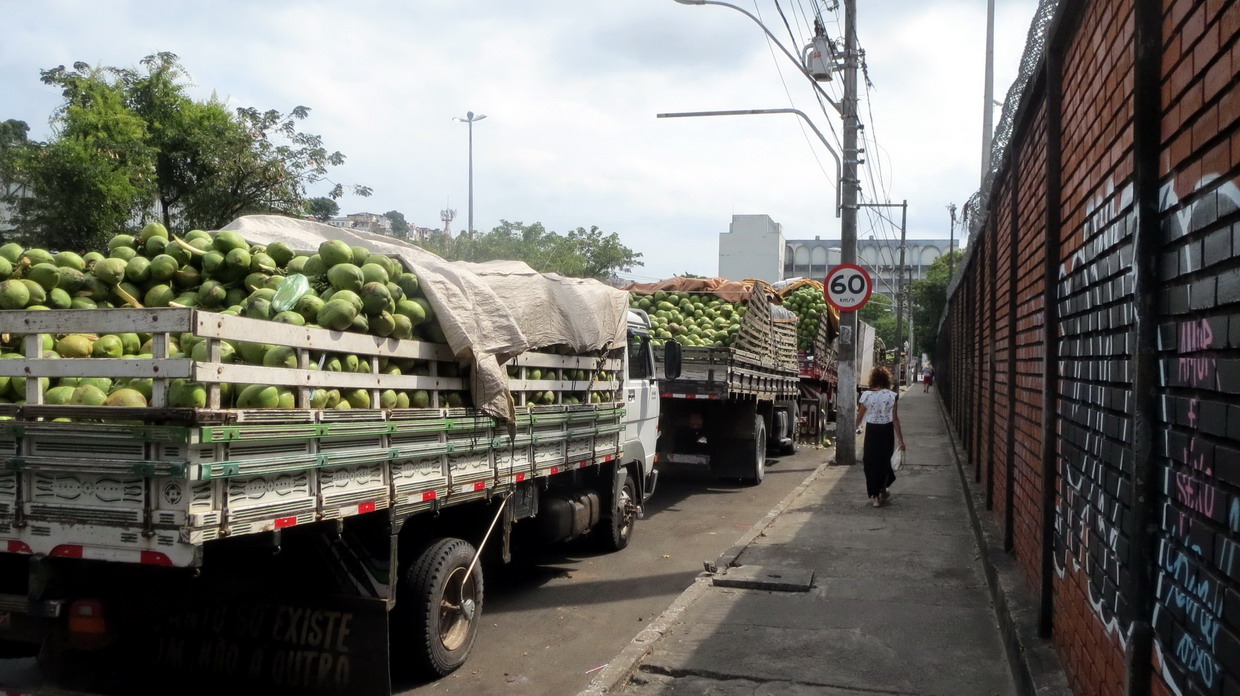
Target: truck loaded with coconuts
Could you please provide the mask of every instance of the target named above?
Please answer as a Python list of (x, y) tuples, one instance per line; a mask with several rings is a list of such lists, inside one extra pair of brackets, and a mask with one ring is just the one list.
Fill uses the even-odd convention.
[(0, 286), (0, 645), (5, 654), (38, 653), (43, 686), (103, 693), (207, 693), (388, 694), (393, 671), (435, 677), (462, 666), (477, 636), (484, 598), (482, 556), (507, 562), (517, 539), (556, 542), (587, 536), (609, 551), (625, 548), (657, 479), (653, 466), (659, 407), (648, 316), (627, 306), (627, 295), (595, 281), (541, 275), (516, 262), (452, 263), (390, 238), (273, 216), (249, 216), (220, 231), (171, 236), (158, 224), (113, 239), (106, 255), (0, 247), (8, 277)]
[(629, 285), (631, 306), (650, 312), (657, 358), (664, 364), (665, 373), (660, 382), (660, 429), (656, 455), (661, 465), (708, 465), (713, 473), (724, 478), (736, 478), (755, 485), (764, 480), (767, 451), (788, 455), (796, 452), (799, 373), (797, 358), (797, 315), (780, 306), (770, 287), (761, 281), (730, 282), (723, 279), (676, 278), (656, 284)]

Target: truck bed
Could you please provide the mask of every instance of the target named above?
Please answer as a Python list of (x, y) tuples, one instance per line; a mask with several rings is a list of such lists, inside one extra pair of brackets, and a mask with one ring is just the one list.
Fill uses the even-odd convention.
[[(176, 308), (0, 312), (0, 333), (26, 335), (27, 355), (38, 354), (40, 333), (152, 333), (156, 352), (152, 359), (96, 359), (13, 358), (0, 360), (0, 375), (37, 377), (96, 376), (154, 378), (151, 408), (44, 406), (38, 379), (27, 379), (27, 404), (0, 404), (0, 507), (0, 551), (189, 567), (201, 563), (203, 544), (220, 539), (389, 509), (398, 516), (481, 499), (526, 480), (611, 461), (620, 455), (625, 412), (614, 376), (622, 365), (620, 358), (527, 352), (513, 361), (519, 375), (509, 380), (518, 404), (515, 424), (509, 425), (472, 408), (446, 408), (440, 392), (467, 390), (468, 379), (440, 376), (438, 366), (456, 362), (444, 345), (337, 332)], [(302, 368), (288, 369), (219, 362), (218, 341), (254, 339), (296, 348)], [(284, 385), (297, 388), (298, 409), (222, 409), (219, 383)], [(373, 409), (309, 409), (313, 387), (370, 389)], [(166, 382), (179, 376), (210, 385), (207, 409), (167, 407)], [(352, 353), (371, 359), (372, 373), (325, 372), (309, 368), (321, 353)], [(167, 336), (187, 332), (211, 340), (208, 361), (168, 357)], [(378, 409), (380, 389), (429, 389), (431, 408)], [(431, 375), (382, 375), (377, 368), (383, 357), (410, 357), (428, 361)], [(586, 380), (525, 380), (525, 370), (536, 367), (586, 372)], [(527, 405), (523, 391), (555, 392), (557, 404)], [(568, 395), (608, 395), (597, 403), (563, 403)]]
[[(735, 348), (689, 346), (682, 349), (682, 367), (679, 379), (660, 381), (660, 395), (665, 398), (716, 399), (752, 398), (760, 400), (778, 400), (796, 398), (799, 390), (799, 373), (796, 368), (776, 364), (773, 360)], [(661, 347), (656, 350), (656, 360), (662, 360)]]

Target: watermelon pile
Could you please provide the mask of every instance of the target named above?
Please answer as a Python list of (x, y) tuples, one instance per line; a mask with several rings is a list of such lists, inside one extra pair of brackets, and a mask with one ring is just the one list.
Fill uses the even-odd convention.
[[(52, 253), (11, 243), (0, 247), (0, 310), (87, 309), (118, 307), (194, 307), (223, 314), (388, 337), (446, 343), (444, 333), (415, 276), (396, 260), (341, 241), (325, 241), (314, 254), (298, 253), (283, 243), (251, 246), (237, 231), (191, 231), (182, 238), (169, 234), (163, 225), (151, 222), (136, 235), (118, 234), (109, 241), (107, 251)], [(44, 377), (46, 404), (146, 406), (152, 391), (151, 379), (60, 378), (54, 386)], [(82, 333), (44, 337), (44, 358), (152, 358), (151, 336), (125, 333), (98, 335)], [(296, 396), (291, 388), (266, 385), (222, 385), (225, 408), (293, 408)], [(298, 367), (294, 349), (260, 343), (224, 341), (222, 361), (274, 367)], [(316, 408), (370, 408), (372, 399), (366, 390), (317, 389), (310, 404)], [(332, 371), (371, 372), (370, 360), (356, 355), (323, 353), (311, 368)], [(206, 386), (175, 379), (169, 390), (169, 406), (204, 407)], [(382, 408), (427, 407), (433, 402), (427, 390), (385, 391), (381, 395)], [(206, 361), (207, 341), (188, 333), (171, 339), (171, 357)], [(385, 374), (429, 375), (429, 364), (422, 360), (382, 360), (378, 368)], [(0, 377), (0, 403), (21, 403), (25, 396), (25, 378)], [(0, 345), (0, 358), (22, 358), (20, 336)], [(441, 406), (467, 406), (468, 392), (441, 392)], [(438, 376), (463, 376), (456, 363), (440, 362)]]
[(630, 293), (630, 306), (646, 311), (651, 321), (652, 341), (658, 345), (670, 340), (689, 346), (732, 347), (740, 327), (740, 322), (748, 308), (745, 302), (730, 302), (711, 293), (666, 291), (659, 290), (651, 294)]
[(802, 350), (810, 350), (818, 333), (820, 321), (827, 312), (827, 303), (820, 286), (804, 285), (785, 296), (783, 300), (783, 306), (797, 314), (798, 319), (797, 340), (797, 349)]

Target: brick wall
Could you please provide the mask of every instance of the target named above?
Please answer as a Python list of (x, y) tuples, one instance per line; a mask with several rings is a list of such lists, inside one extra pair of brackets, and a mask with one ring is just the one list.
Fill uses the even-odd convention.
[[(1031, 83), (1003, 166), (990, 189), (986, 217), (970, 242), (975, 247), (951, 294), (936, 357), (949, 413), (965, 441), (970, 467), (989, 493), (991, 513), (1011, 540), (1011, 550), (1035, 595), (1043, 587), (1043, 619), (1077, 694), (1240, 695), (1240, 425), (1240, 17), (1240, 0), (1169, 0), (1142, 6), (1135, 0), (1062, 0), (1040, 78)], [(1140, 63), (1141, 8), (1161, 10), (1160, 45), (1153, 60)], [(1137, 310), (1143, 297), (1154, 297), (1156, 331), (1138, 335)], [(1142, 123), (1157, 123), (1160, 139), (1135, 137)], [(1155, 375), (1150, 390), (1135, 390), (1140, 372)], [(1049, 384), (1044, 379), (1046, 356), (1056, 356)], [(1048, 248), (1057, 277), (1047, 288)], [(1150, 447), (1139, 446), (1138, 427), (1151, 434)], [(1053, 506), (1044, 505), (1044, 483), (1052, 484)], [(1137, 522), (1144, 516), (1158, 526), (1155, 535)], [(1058, 319), (1046, 327), (1047, 309)], [(1056, 393), (1045, 401), (1047, 383)]]

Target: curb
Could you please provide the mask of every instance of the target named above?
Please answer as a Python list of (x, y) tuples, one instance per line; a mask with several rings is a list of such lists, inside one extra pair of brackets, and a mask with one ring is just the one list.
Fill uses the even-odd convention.
[(994, 520), (979, 513), (985, 506), (968, 474), (962, 446), (951, 426), (951, 420), (945, 405), (936, 392), (935, 399), (950, 441), (972, 527), (1012, 676), (1018, 693), (1028, 696), (1073, 696), (1062, 665), (1050, 641), (1037, 636), (1038, 607), (1013, 557), (1002, 550), (1002, 535)]
[[(638, 634), (577, 696), (599, 696), (612, 693), (624, 686), (643, 660), (654, 648), (655, 644), (677, 624), (681, 615), (710, 589), (714, 573), (707, 571), (698, 575), (691, 586), (684, 591), (645, 629)], [(814, 470), (732, 546), (717, 558), (712, 566), (725, 572), (727, 568), (733, 567), (737, 558), (754, 541), (827, 469), (832, 467), (834, 446), (823, 450), (830, 453), (825, 461)]]

